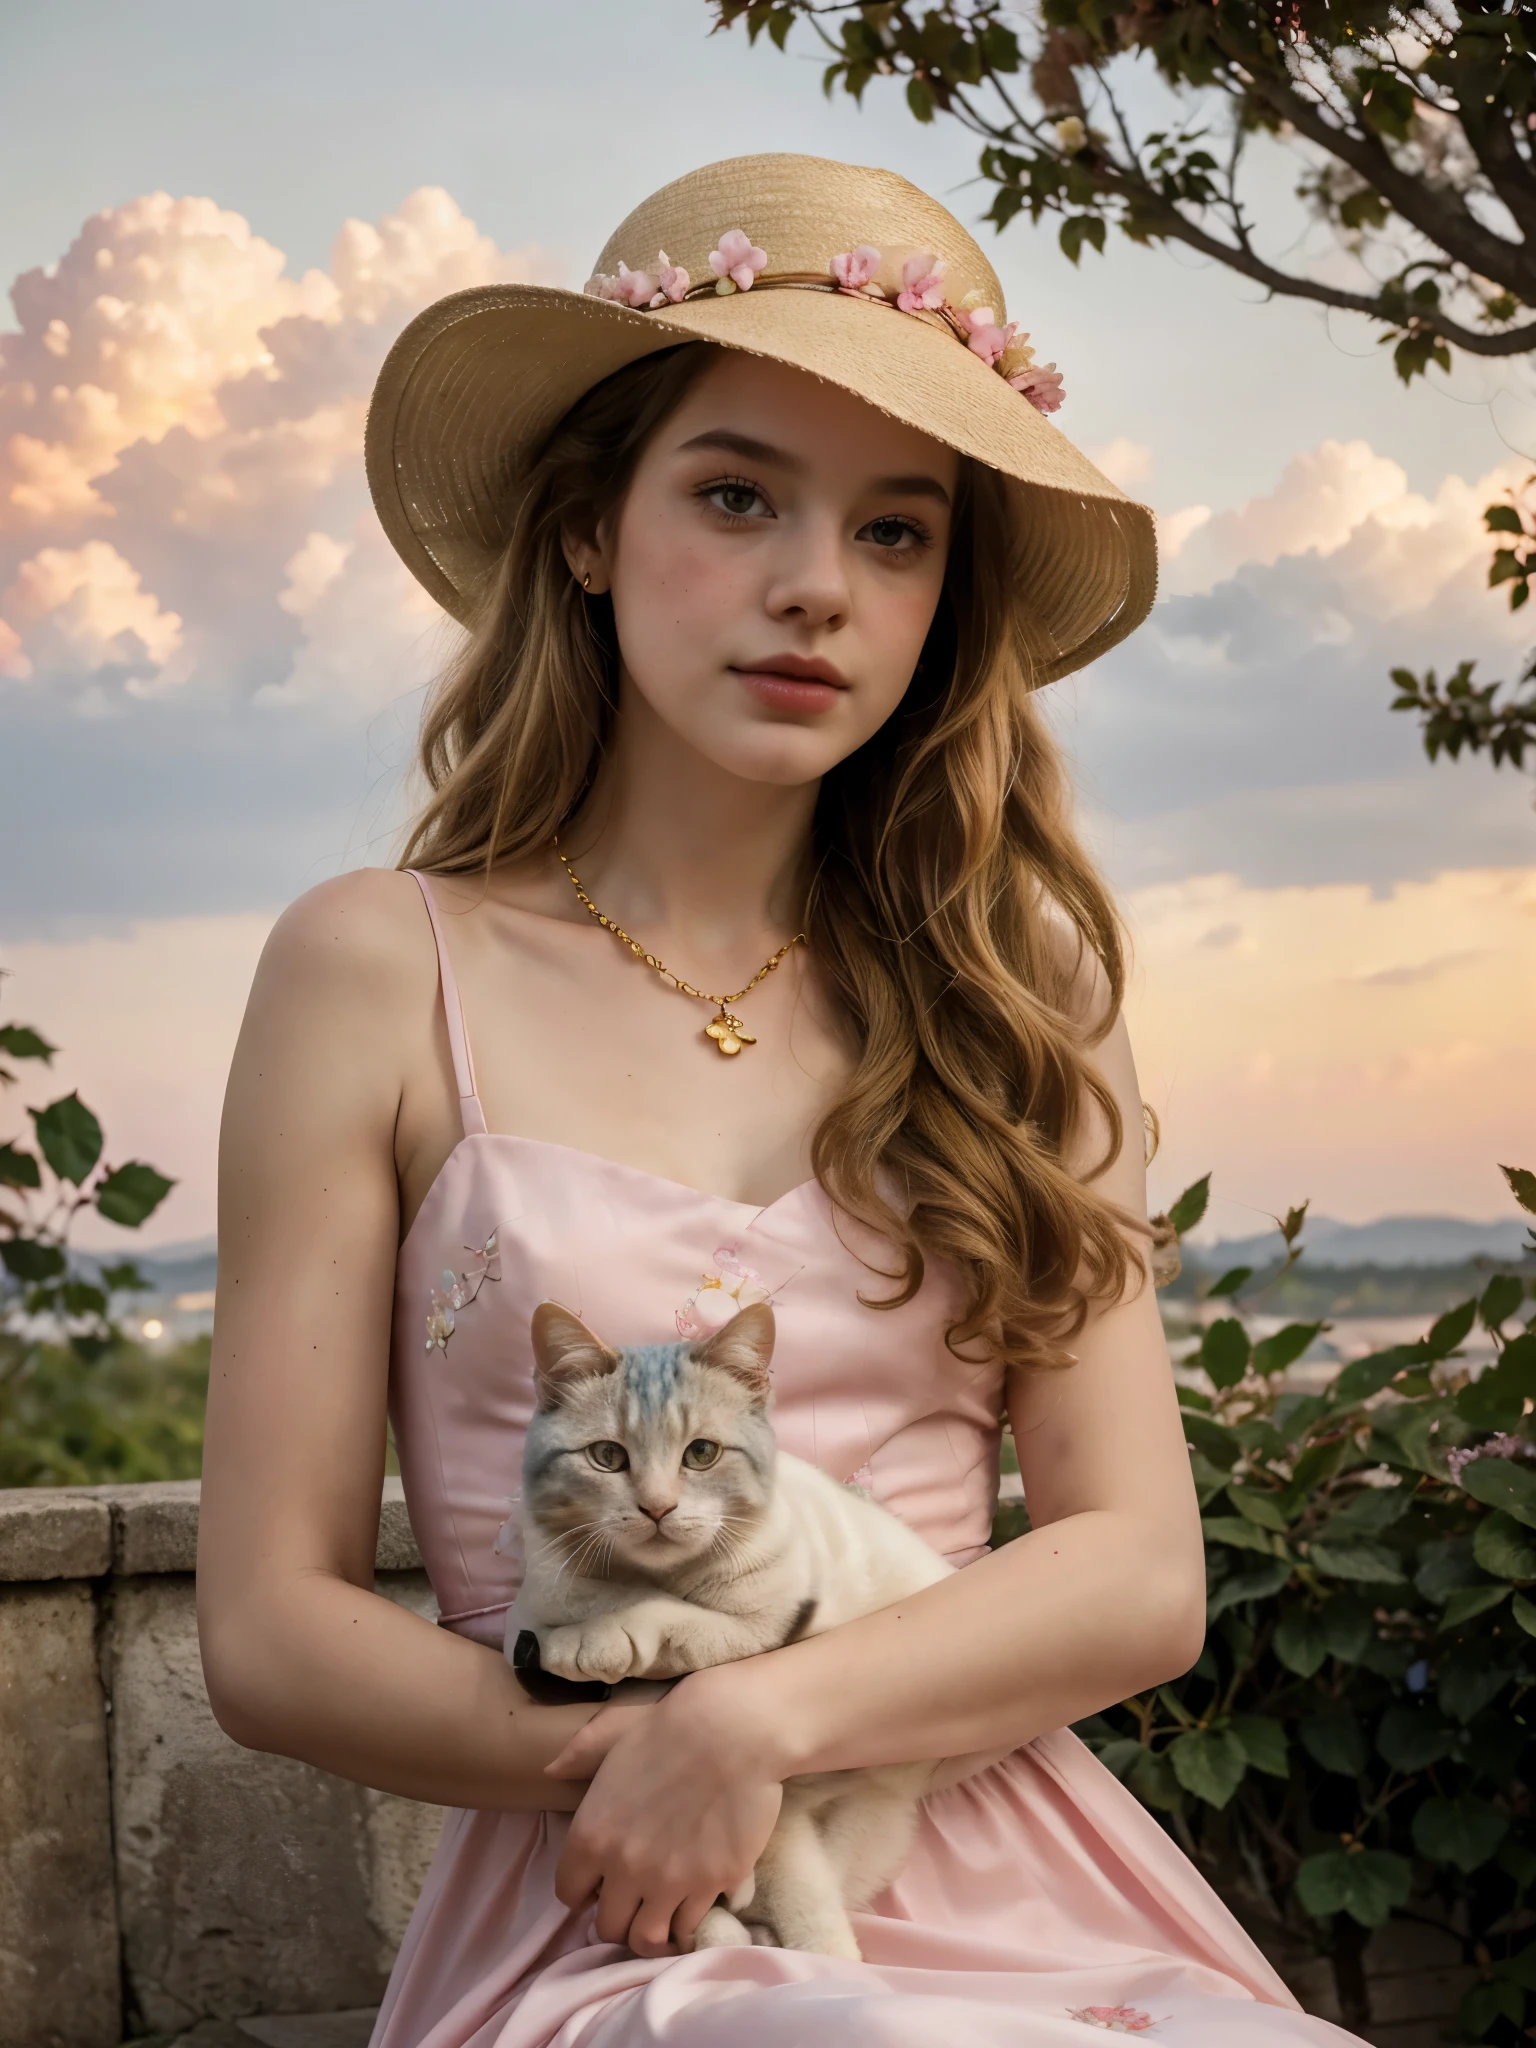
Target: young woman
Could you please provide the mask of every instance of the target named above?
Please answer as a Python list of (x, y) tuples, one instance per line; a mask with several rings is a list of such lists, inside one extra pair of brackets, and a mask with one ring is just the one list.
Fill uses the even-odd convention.
[[(1201, 1533), (1147, 1263), (1140, 1096), (1119, 1008), (1124, 970), (1113, 907), (1072, 832), (1062, 764), (1029, 692), (1116, 641), (1146, 614), (1154, 578), (1150, 524), (1047, 422), (1061, 385), (1005, 323), (996, 276), (952, 216), (894, 176), (777, 156), (715, 165), (656, 194), (618, 229), (585, 295), (506, 286), (456, 294), (414, 321), (384, 367), (369, 424), (370, 476), (385, 529), (418, 578), (471, 630), (425, 721), (426, 802), (401, 872), (357, 872), (313, 891), (282, 918), (263, 958), (235, 1061), (223, 1135), (220, 1298), (205, 1470), (200, 1606), (210, 1696), (234, 1737), (452, 1810), (378, 2024), (377, 2048), (769, 2048), (769, 2044), (1067, 2044), (1091, 2026), (1213, 2048), (1344, 2040), (1306, 2016), (1189, 1863), (1064, 1725), (1188, 1668), (1203, 1638)], [(529, 1313), (553, 1296), (616, 1343), (675, 1340), (767, 1293), (776, 1306), (775, 1423), (783, 1446), (871, 1492), (965, 1570), (903, 1605), (783, 1649), (687, 1677), (656, 1705), (535, 1705), (500, 1652), (518, 1564), (502, 1542), (532, 1400)], [(1009, 1760), (929, 1800), (908, 1865), (858, 1926), (863, 1964), (765, 1947), (688, 1952), (702, 1913), (750, 1872), (794, 1774), (1003, 1748)], [(412, 1516), (443, 1616), (435, 1630), (370, 1591), (388, 1402)], [(1011, 1418), (1034, 1530), (987, 1551), (1002, 1416)]]

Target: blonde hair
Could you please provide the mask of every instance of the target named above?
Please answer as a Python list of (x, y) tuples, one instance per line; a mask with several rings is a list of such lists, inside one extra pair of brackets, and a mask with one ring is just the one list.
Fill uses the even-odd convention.
[[(1110, 898), (1073, 831), (1065, 764), (1030, 694), (1036, 660), (1029, 629), (1030, 535), (997, 472), (965, 462), (942, 601), (908, 692), (891, 720), (824, 778), (815, 813), (805, 929), (819, 969), (848, 1023), (857, 1058), (847, 1084), (812, 1136), (812, 1170), (834, 1205), (884, 1234), (896, 1252), (895, 1291), (871, 1304), (893, 1308), (914, 1297), (929, 1259), (949, 1260), (962, 1278), (963, 1312), (947, 1333), (951, 1347), (979, 1344), (1013, 1366), (1060, 1366), (1092, 1300), (1119, 1296), (1133, 1267), (1122, 1214), (1089, 1184), (1118, 1154), (1124, 1133), (1113, 1096), (1086, 1056), (1117, 1014), (1126, 978), (1120, 926)], [(509, 485), (513, 528), (465, 649), (439, 683), (424, 717), (420, 761), (431, 792), (401, 864), (460, 874), (546, 851), (588, 793), (615, 715), (618, 650), (609, 603), (584, 597), (564, 559), (562, 529), (590, 533), (620, 504), (645, 445), (718, 351), (694, 342), (632, 364), (601, 383), (566, 414), (526, 473)], [(1093, 1103), (1108, 1128), (1105, 1154), (1081, 1181), (1063, 1165)], [(1095, 1019), (1084, 1020), (1081, 993), (1085, 960), (1101, 969)]]

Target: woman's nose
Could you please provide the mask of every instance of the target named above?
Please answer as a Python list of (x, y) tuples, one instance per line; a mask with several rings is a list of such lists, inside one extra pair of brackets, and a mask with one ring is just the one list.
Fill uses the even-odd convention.
[(846, 623), (852, 605), (840, 527), (832, 522), (802, 528), (790, 541), (768, 594), (768, 609), (776, 617), (818, 627), (837, 627)]

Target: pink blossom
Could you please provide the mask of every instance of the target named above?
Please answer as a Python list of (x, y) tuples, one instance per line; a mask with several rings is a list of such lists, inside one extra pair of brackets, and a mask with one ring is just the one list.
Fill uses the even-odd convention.
[(583, 293), (603, 300), (628, 304), (629, 300), (627, 287), (620, 279), (600, 273), (589, 278), (583, 286)]
[(968, 347), (990, 366), (995, 365), (1002, 357), (1017, 331), (1015, 322), (1002, 327), (996, 322), (992, 307), (981, 307), (966, 313), (965, 318), (969, 331)]
[(1009, 384), (1023, 395), (1036, 410), (1047, 415), (1059, 410), (1064, 398), (1064, 379), (1052, 364), (1034, 365), (1008, 378)]
[(664, 250), (658, 252), (658, 261), (660, 269), (657, 294), (650, 304), (677, 303), (684, 298), (690, 287), (691, 281), (688, 271), (680, 266), (674, 266)]
[(741, 291), (750, 290), (757, 274), (763, 270), (767, 262), (766, 251), (752, 244), (749, 237), (739, 228), (733, 228), (722, 235), (718, 247), (710, 254), (709, 262), (714, 275), (723, 282), (728, 279)]
[(926, 310), (937, 311), (945, 304), (942, 284), (948, 266), (931, 251), (921, 251), (907, 259), (903, 266), (902, 276), (904, 289), (897, 298), (898, 309), (911, 313)]
[(850, 294), (862, 294), (864, 288), (872, 283), (882, 259), (881, 252), (868, 244), (861, 244), (851, 252), (834, 255), (830, 266), (841, 290)]
[(657, 288), (656, 283), (649, 273), (631, 270), (620, 260), (618, 272), (618, 282), (622, 291), (624, 302), (635, 308), (642, 308), (649, 305)]
[(1480, 1445), (1449, 1450), (1446, 1461), (1450, 1475), (1458, 1484), (1465, 1465), (1484, 1457), (1507, 1459), (1536, 1455), (1536, 1448), (1528, 1440), (1500, 1431)]

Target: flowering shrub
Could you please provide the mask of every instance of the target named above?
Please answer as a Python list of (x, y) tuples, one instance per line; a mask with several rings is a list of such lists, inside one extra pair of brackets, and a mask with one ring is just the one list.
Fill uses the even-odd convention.
[[(1179, 1393), (1207, 1542), (1209, 1637), (1198, 1663), (1180, 1681), (1129, 1701), (1079, 1728), (1107, 1765), (1259, 1916), (1313, 1927), (1332, 1954), (1346, 2023), (1367, 2023), (1361, 1953), (1368, 1931), (1398, 1913), (1451, 1929), (1480, 1973), (1459, 2014), (1466, 2036), (1515, 2042), (1536, 2012), (1536, 1702), (1536, 1334), (1518, 1315), (1536, 1283), (1506, 1272), (1436, 1320), (1423, 1338), (1345, 1364), (1325, 1392), (1283, 1391), (1280, 1377), (1326, 1325), (1294, 1323), (1255, 1341), (1243, 1302), (1252, 1272), (1239, 1266), (1207, 1290), (1227, 1310), (1206, 1326), (1194, 1358), (1200, 1381)], [(1209, 1177), (1183, 1194), (1167, 1220), (1173, 1241), (1204, 1212)], [(1474, 1377), (1460, 1349), (1480, 1324), (1495, 1357)], [(1536, 1173), (1504, 1168), (1516, 1200), (1536, 1215)], [(1292, 1211), (1281, 1227), (1287, 1267), (1297, 1258), (1305, 1210)]]

